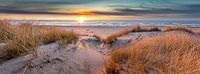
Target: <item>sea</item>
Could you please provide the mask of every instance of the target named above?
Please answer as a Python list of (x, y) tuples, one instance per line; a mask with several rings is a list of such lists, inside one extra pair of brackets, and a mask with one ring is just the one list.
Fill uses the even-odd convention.
[(168, 26), (183, 25), (190, 27), (200, 27), (200, 21), (166, 21), (150, 20), (103, 20), (105, 21), (101, 20), (97, 20), (93, 21), (92, 20), (83, 22), (84, 23), (80, 23), (77, 21), (71, 20), (73, 21), (67, 20), (38, 20), (40, 21), (36, 20), (10, 20), (11, 23), (15, 25), (19, 24), (20, 23), (34, 23), (36, 25), (45, 25), (60, 26), (133, 26), (137, 25), (146, 26)]

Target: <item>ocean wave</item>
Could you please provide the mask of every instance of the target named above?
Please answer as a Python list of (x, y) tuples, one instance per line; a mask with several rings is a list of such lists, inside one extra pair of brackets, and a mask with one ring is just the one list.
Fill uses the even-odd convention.
[(44, 20), (40, 21), (23, 21), (19, 20), (21, 21), (17, 20), (18, 21), (14, 20), (16, 21), (9, 21), (13, 24), (16, 24), (28, 22), (37, 23), (37, 25), (47, 25), (62, 26), (132, 26), (136, 25), (151, 26), (169, 26), (180, 25), (184, 25), (190, 27), (200, 27), (200, 21), (115, 21), (117, 20), (113, 21), (87, 21), (83, 23), (79, 23), (76, 21), (48, 21)]

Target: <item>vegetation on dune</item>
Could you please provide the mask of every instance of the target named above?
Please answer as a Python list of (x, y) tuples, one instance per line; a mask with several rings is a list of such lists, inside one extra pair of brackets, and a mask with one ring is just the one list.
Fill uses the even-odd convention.
[(93, 37), (94, 37), (101, 42), (107, 44), (111, 44), (117, 40), (117, 38), (132, 32), (132, 33), (137, 32), (146, 32), (157, 31), (162, 32), (177, 31), (175, 30), (180, 31), (182, 31), (195, 34), (198, 34), (198, 31), (193, 31), (188, 28), (188, 27), (180, 25), (176, 26), (172, 26), (174, 27), (170, 26), (166, 27), (163, 29), (159, 27), (155, 26), (147, 26), (149, 27), (145, 26), (134, 26), (130, 28), (127, 28), (123, 30), (109, 36), (104, 39), (97, 35), (93, 35)]
[[(55, 28), (43, 28), (36, 26), (32, 25), (32, 23), (23, 23), (16, 26), (13, 26), (9, 24), (0, 23), (3, 26), (0, 26), (0, 41), (2, 41), (2, 42), (7, 44), (1, 48), (0, 49), (0, 61), (3, 57), (3, 59), (8, 59), (22, 55), (27, 53), (31, 53), (36, 56), (35, 51), (36, 53), (36, 48), (39, 46), (57, 41), (60, 41), (59, 44), (66, 45), (70, 43), (75, 42), (78, 40), (78, 35), (76, 33), (63, 30)], [(5, 29), (5, 34), (4, 32)]]
[(123, 30), (119, 32), (109, 36), (105, 39), (104, 38), (103, 43), (110, 44), (116, 41), (118, 37), (128, 34), (130, 32), (129, 29), (124, 29), (126, 30)]
[(110, 44), (116, 41), (118, 37), (120, 37), (127, 34), (131, 32), (145, 32), (156, 31), (160, 31), (162, 30), (157, 27), (143, 27), (139, 26), (135, 26), (129, 29), (125, 29), (117, 33), (111, 35), (106, 38), (107, 39), (102, 40), (103, 43)]
[(187, 27), (182, 25), (178, 25), (176, 26), (169, 26), (164, 29), (164, 32), (172, 31), (176, 30), (183, 31), (191, 33), (194, 33)]
[(156, 31), (160, 31), (162, 30), (157, 27), (151, 26), (153, 27), (143, 27), (139, 26), (135, 26), (129, 31), (134, 32), (147, 32)]
[(176, 31), (182, 31), (195, 34), (200, 34), (200, 32), (198, 30), (194, 31), (193, 31), (187, 27), (182, 25), (177, 25), (179, 26), (170, 26), (166, 27), (162, 30), (161, 28), (154, 26), (147, 27), (143, 26), (144, 27), (140, 26), (135, 26), (129, 29), (125, 29), (117, 33), (113, 34), (109, 36), (105, 39), (97, 38), (102, 40), (100, 40), (100, 41), (107, 44), (110, 44), (116, 41), (117, 39), (117, 38), (132, 32), (144, 32), (159, 31), (163, 32)]
[(13, 37), (13, 33), (14, 35), (13, 31), (14, 33), (12, 26), (11, 28), (10, 26), (11, 24), (10, 23), (6, 21), (1, 21), (0, 19), (0, 43), (3, 42), (5, 42), (12, 39)]
[(30, 53), (34, 53), (35, 51), (35, 49), (39, 44), (40, 39), (38, 35), (36, 34), (40, 33), (36, 31), (39, 31), (30, 24), (21, 24), (18, 28), (14, 29), (16, 30), (16, 34), (15, 32), (13, 39), (7, 42), (7, 45), (2, 48), (5, 50), (5, 56), (9, 58), (16, 57), (26, 53), (26, 52)]
[(42, 42), (45, 44), (51, 43), (57, 41), (61, 40), (63, 43), (67, 44), (75, 42), (77, 42), (78, 38), (78, 35), (76, 33), (72, 32), (59, 29), (55, 28), (51, 28), (49, 29), (48, 29), (43, 33), (42, 38)]
[(120, 74), (118, 73), (127, 74), (132, 74), (130, 73), (137, 74), (146, 74), (150, 73), (155, 74), (160, 74), (164, 73), (169, 74), (169, 73), (176, 74), (199, 73), (200, 69), (200, 63), (199, 65), (200, 59), (199, 54), (200, 48), (200, 41), (199, 37), (195, 37), (190, 34), (186, 33), (178, 33), (180, 34), (174, 33), (168, 33), (163, 36), (159, 36), (145, 39), (135, 44), (125, 48), (124, 47), (118, 50), (113, 52), (110, 59), (109, 60), (105, 65), (105, 69), (107, 74)]

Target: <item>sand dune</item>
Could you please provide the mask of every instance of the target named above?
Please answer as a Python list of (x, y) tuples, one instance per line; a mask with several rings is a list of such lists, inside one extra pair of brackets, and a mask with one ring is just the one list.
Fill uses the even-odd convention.
[[(47, 74), (100, 74), (105, 73), (104, 65), (109, 58), (111, 54), (115, 49), (127, 46), (131, 44), (134, 44), (146, 38), (154, 37), (156, 36), (160, 36), (164, 34), (164, 32), (138, 32), (134, 33), (132, 32), (118, 38), (117, 41), (113, 42), (114, 43), (108, 44), (102, 43), (94, 37), (82, 36), (81, 36), (76, 44), (70, 44), (66, 46), (63, 46), (59, 45), (59, 42), (49, 43), (51, 44), (44, 45), (37, 47), (37, 57), (35, 57), (31, 54), (27, 54), (7, 61), (1, 64), (0, 65), (0, 69), (1, 73), (0, 74)], [(126, 27), (117, 27), (119, 28), (114, 27), (104, 28), (104, 30), (97, 28), (98, 27), (93, 28), (89, 27), (87, 28), (85, 27), (80, 30), (80, 28), (76, 28), (74, 27), (70, 29), (73, 30), (79, 33), (83, 33), (87, 34), (94, 33), (100, 35), (101, 37), (110, 35), (114, 33), (116, 33), (124, 29)], [(1, 44), (0, 47), (5, 45), (6, 44)], [(94, 31), (92, 32), (87, 32), (89, 31)], [(69, 27), (70, 28), (65, 28), (67, 29), (71, 28)], [(115, 31), (117, 32), (112, 32)]]
[(103, 67), (105, 63), (105, 62), (109, 57), (110, 53), (112, 52), (114, 48), (121, 47), (121, 46), (129, 44), (127, 38), (131, 38), (129, 37), (132, 36), (136, 38), (134, 39), (133, 37), (133, 42), (137, 41), (138, 38), (136, 37), (144, 37), (149, 36), (145, 33), (139, 33), (141, 34), (136, 34), (133, 36), (132, 34), (122, 37), (114, 43), (110, 45), (108, 44), (103, 44), (101, 43), (96, 39), (92, 37), (81, 37), (77, 44), (73, 44), (69, 45), (66, 47), (59, 46), (59, 44), (55, 42), (55, 43), (50, 44), (41, 46), (38, 48), (37, 49), (37, 53), (38, 57), (34, 57), (30, 54), (13, 59), (1, 64), (0, 69), (1, 73), (4, 74), (18, 73), (33, 74), (63, 74), (67, 73), (72, 74), (99, 74), (103, 72)]

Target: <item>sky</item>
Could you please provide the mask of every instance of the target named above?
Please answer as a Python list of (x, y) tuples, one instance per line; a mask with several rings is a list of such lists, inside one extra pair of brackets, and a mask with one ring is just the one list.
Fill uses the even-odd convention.
[(196, 20), (200, 20), (200, 0), (0, 0), (0, 19), (13, 20), (77, 20), (78, 18), (83, 17), (87, 19), (88, 20)]

